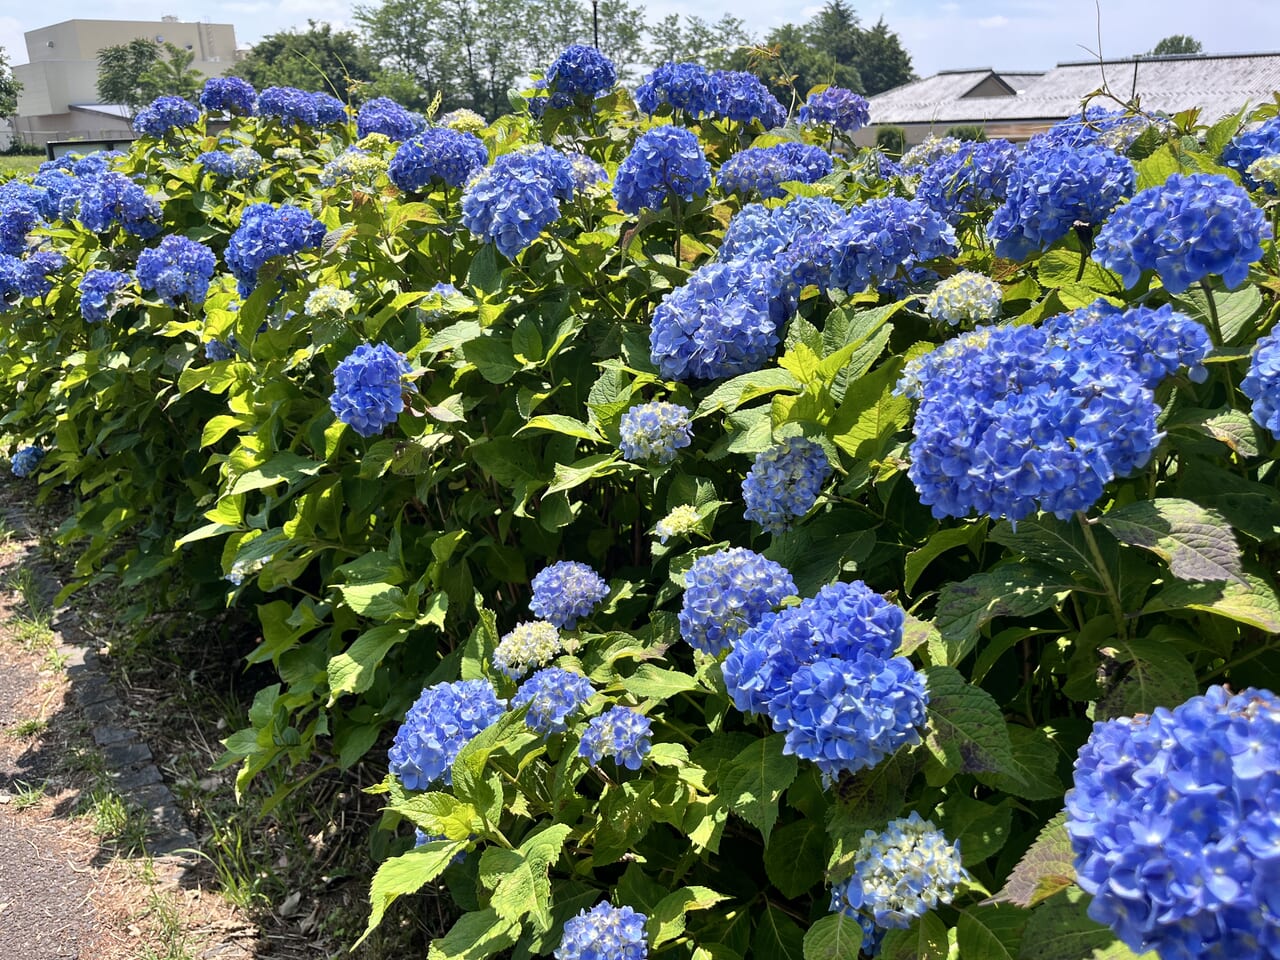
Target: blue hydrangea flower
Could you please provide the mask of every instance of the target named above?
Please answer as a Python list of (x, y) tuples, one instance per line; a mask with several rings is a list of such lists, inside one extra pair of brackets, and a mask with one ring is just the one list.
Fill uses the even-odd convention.
[(142, 290), (154, 290), (165, 304), (175, 307), (184, 296), (192, 304), (200, 304), (204, 302), (216, 265), (216, 259), (212, 250), (205, 245), (178, 235), (165, 236), (158, 247), (146, 249), (138, 257), (136, 272)]
[(566, 156), (549, 147), (504, 154), (470, 182), (462, 197), (462, 223), (478, 238), (494, 243), (503, 255), (513, 259), (561, 216), (559, 202), (573, 198), (575, 182), (572, 164)]
[(615, 764), (630, 770), (639, 770), (645, 757), (651, 749), (651, 724), (648, 718), (634, 710), (621, 706), (615, 706), (591, 720), (579, 743), (579, 755), (586, 758), (594, 767), (606, 758), (612, 759)]
[(277, 208), (268, 203), (255, 203), (244, 210), (238, 227), (229, 240), (224, 257), (228, 267), (237, 280), (241, 296), (248, 296), (256, 285), (258, 272), (272, 257), (289, 255), (320, 246), (326, 234), (325, 226), (305, 210), (285, 204)]
[(230, 179), (245, 179), (251, 176), (261, 168), (264, 162), (260, 154), (249, 146), (239, 146), (229, 150), (210, 151), (201, 154), (195, 159), (207, 172)]
[(825, 126), (844, 134), (850, 134), (868, 125), (870, 121), (869, 103), (867, 99), (848, 89), (836, 86), (830, 86), (819, 92), (810, 94), (799, 112), (798, 118), (801, 126)]
[(33, 474), (48, 452), (43, 449), (33, 446), (26, 446), (18, 450), (11, 459), (11, 471), (15, 477), (24, 478)]
[(739, 711), (768, 715), (775, 730), (785, 734), (784, 751), (814, 762), (826, 780), (872, 767), (904, 746), (918, 744), (926, 719), (927, 693), (924, 677), (905, 658), (894, 655), (901, 641), (905, 613), (860, 582), (832, 584), (798, 606), (767, 613), (733, 642), (733, 649), (722, 665), (727, 689)]
[(588, 910), (584, 909), (565, 923), (562, 940), (554, 955), (557, 960), (645, 960), (648, 956), (648, 944), (645, 931), (646, 915), (638, 913), (628, 906), (615, 907), (607, 900)]
[(376, 133), (381, 134), (394, 141), (404, 141), (423, 130), (425, 123), (421, 116), (408, 110), (397, 102), (387, 97), (376, 97), (362, 104), (357, 113), (357, 135), (361, 138)]
[(805, 515), (813, 506), (822, 487), (834, 471), (821, 445), (802, 437), (789, 437), (759, 453), (742, 485), (746, 519), (756, 522), (768, 532), (778, 534), (790, 528), (792, 521)]
[(200, 106), (210, 113), (227, 113), (235, 115), (252, 116), (256, 111), (257, 92), (251, 84), (239, 77), (212, 77), (206, 81), (199, 99)]
[(815, 285), (825, 288), (829, 285), (830, 264), (824, 247), (828, 234), (847, 217), (847, 212), (832, 200), (824, 197), (796, 197), (784, 206), (767, 209), (757, 204), (747, 205), (731, 220), (718, 255), (721, 261), (750, 260), (773, 266), (769, 289), (779, 288), (783, 308), (790, 310), (803, 286)]
[(1164, 184), (1141, 191), (1113, 214), (1096, 237), (1093, 259), (1119, 273), (1127, 288), (1135, 285), (1144, 270), (1154, 270), (1167, 290), (1177, 294), (1210, 275), (1220, 275), (1228, 288), (1238, 287), (1246, 279), (1250, 265), (1263, 257), (1261, 242), (1272, 237), (1272, 230), (1263, 211), (1253, 204), (1247, 193), (1226, 176), (1209, 174), (1172, 174)]
[(560, 561), (542, 569), (532, 580), (532, 596), (528, 607), (533, 613), (560, 628), (571, 630), (576, 627), (578, 620), (589, 616), (609, 592), (608, 584), (587, 564), (574, 561)]
[[(8, 265), (0, 271), (0, 299), (7, 293), (16, 291), (20, 297), (35, 299), (45, 296), (52, 290), (53, 282), (51, 275), (65, 266), (66, 261), (62, 254), (50, 251), (36, 251), (21, 259), (0, 255)], [(5, 308), (0, 305), (0, 313)]]
[(1031, 138), (1029, 147), (1036, 150), (1045, 147), (1061, 147), (1076, 148), (1091, 145), (1096, 145), (1122, 153), (1144, 132), (1153, 125), (1164, 125), (1167, 121), (1136, 114), (1130, 114), (1123, 110), (1110, 110), (1098, 104), (1087, 108), (1081, 116), (1073, 116), (1054, 124), (1050, 129)]
[(138, 112), (133, 121), (133, 127), (136, 132), (153, 137), (162, 137), (171, 129), (191, 126), (199, 120), (200, 116), (199, 110), (191, 103), (182, 97), (172, 96), (160, 96)]
[(796, 586), (789, 572), (780, 565), (746, 548), (730, 548), (696, 558), (684, 577), (685, 592), (679, 617), (681, 637), (693, 647), (714, 656), (722, 652), (784, 599), (796, 593)]
[(618, 78), (613, 62), (593, 46), (574, 44), (568, 47), (558, 56), (549, 69), (546, 77), (548, 89), (555, 93), (591, 100), (612, 89)]
[(1280, 959), (1280, 927), (1276, 923), (1276, 898), (1280, 888), (1280, 698), (1268, 690), (1248, 689), (1233, 695), (1219, 685), (1171, 710), (1159, 707), (1150, 714), (1098, 722), (1075, 762), (1074, 787), (1066, 794), (1067, 830), (1073, 846), (1077, 884), (1092, 896), (1088, 916), (1112, 929), (1136, 953), (1152, 950), (1161, 957), (1244, 957), (1272, 960)]
[(690, 201), (706, 193), (711, 185), (710, 168), (698, 139), (690, 131), (674, 126), (659, 126), (642, 134), (618, 169), (612, 191), (620, 210), (635, 215), (646, 209), (661, 209), (670, 194)]
[(1254, 420), (1269, 430), (1275, 437), (1280, 438), (1280, 330), (1275, 330), (1258, 340), (1252, 354), (1249, 372), (1241, 383), (1241, 390), (1252, 402), (1251, 413)]
[(233, 359), (237, 353), (239, 344), (232, 334), (226, 341), (214, 339), (205, 342), (204, 346), (206, 359), (213, 361), (221, 361)]
[(75, 205), (81, 184), (79, 178), (59, 169), (50, 169), (37, 174), (32, 181), (32, 186), (37, 189), (36, 206), (42, 216), (49, 220), (62, 219), (69, 219), (74, 215)]
[(786, 195), (780, 184), (787, 182), (813, 183), (832, 172), (832, 159), (830, 155), (819, 147), (789, 142), (768, 147), (751, 148), (738, 152), (722, 165), (717, 175), (719, 186), (726, 192), (741, 194), (757, 193), (764, 198), (778, 198)]
[(131, 276), (125, 272), (96, 269), (90, 269), (84, 273), (79, 282), (80, 308), (82, 316), (86, 322), (100, 322), (108, 318), (116, 308), (116, 294), (133, 280)]
[(1085, 344), (1056, 339), (1045, 330), (1026, 326), (978, 329), (954, 339), (908, 365), (898, 390), (919, 399), (908, 471), (924, 504), (938, 517), (977, 514), (1018, 520), (1039, 509), (1065, 519), (1078, 510), (1087, 510), (1099, 499), (1107, 482), (1145, 466), (1162, 435), (1156, 428), (1157, 407), (1151, 391), (1126, 356), (1106, 343)]
[(554, 625), (546, 621), (522, 622), (501, 638), (495, 649), (492, 659), (495, 668), (510, 679), (519, 679), (533, 667), (544, 666), (562, 650), (560, 633)]
[(986, 230), (999, 256), (1018, 261), (1044, 249), (1067, 234), (1077, 224), (1100, 226), (1120, 202), (1133, 194), (1136, 182), (1136, 170), (1128, 159), (1108, 149), (1094, 145), (1080, 147), (1051, 147), (1025, 150), (1008, 178), (1006, 199), (996, 210)]
[(396, 734), (388, 755), (390, 771), (407, 790), (425, 790), (438, 781), (447, 786), (452, 785), (452, 764), (463, 747), (480, 732), (497, 720), (506, 709), (488, 680), (481, 679), (438, 684), (425, 689), (410, 709)]
[(715, 114), (718, 108), (717, 90), (710, 75), (702, 66), (692, 63), (665, 63), (646, 76), (635, 92), (635, 100), (638, 108), (651, 116), (665, 105), (682, 112), (691, 118)]
[(604, 167), (583, 153), (577, 152), (567, 154), (573, 170), (576, 192), (581, 193), (589, 190), (593, 187), (608, 180), (608, 175)]
[(737, 122), (746, 123), (759, 120), (766, 130), (783, 125), (786, 121), (787, 111), (758, 77), (749, 72), (718, 70), (711, 75), (711, 86), (716, 102), (715, 110), (718, 115)]
[(1174, 310), (1169, 304), (1156, 308), (1141, 306), (1119, 308), (1101, 298), (1087, 307), (1049, 318), (1041, 326), (1052, 340), (1084, 346), (1098, 345), (1125, 357), (1144, 385), (1153, 389), (1167, 377), (1185, 368), (1188, 378), (1194, 382), (1204, 382), (1209, 374), (1203, 363), (1212, 346), (1207, 330), (1202, 324)]
[(676, 458), (678, 450), (689, 446), (691, 442), (689, 408), (668, 402), (656, 401), (633, 406), (623, 414), (620, 423), (620, 439), (619, 448), (624, 458), (638, 463), (654, 458), (660, 464), (670, 463)]
[(556, 667), (549, 667), (536, 672), (520, 686), (511, 702), (511, 709), (517, 709), (527, 704), (526, 723), (533, 731), (543, 736), (566, 732), (568, 716), (584, 706), (593, 693), (592, 683), (585, 676)]
[(1271, 118), (1255, 129), (1242, 132), (1232, 139), (1223, 150), (1220, 159), (1223, 164), (1240, 173), (1246, 185), (1252, 189), (1258, 187), (1259, 183), (1249, 175), (1249, 169), (1257, 160), (1265, 156), (1280, 153), (1280, 116)]
[(124, 231), (144, 239), (150, 239), (161, 231), (161, 209), (159, 203), (147, 194), (145, 189), (122, 174), (107, 172), (84, 180), (78, 189), (76, 217), (85, 228), (96, 233), (103, 233), (118, 223)]
[(962, 271), (942, 281), (931, 291), (924, 304), (925, 312), (935, 319), (951, 324), (990, 322), (999, 318), (1002, 303), (1003, 291), (999, 284), (987, 276), (970, 271)]
[(664, 378), (674, 380), (714, 380), (760, 369), (775, 353), (779, 341), (778, 326), (783, 314), (775, 297), (776, 285), (771, 268), (745, 259), (728, 263), (708, 263), (698, 268), (684, 285), (666, 294), (653, 315), (650, 341), (652, 362), (658, 366)]
[(900, 278), (911, 278), (913, 269), (921, 262), (952, 254), (958, 249), (954, 230), (943, 218), (921, 201), (888, 197), (869, 201), (854, 209), (821, 240), (819, 257), (822, 262), (821, 272), (828, 275), (830, 285), (853, 294), (871, 287), (888, 284)]
[(831, 910), (859, 919), (867, 935), (867, 920), (881, 929), (907, 929), (913, 920), (942, 904), (950, 904), (958, 887), (969, 879), (969, 873), (962, 867), (958, 841), (952, 842), (930, 822), (922, 819), (914, 810), (909, 817), (890, 821), (883, 833), (867, 830), (855, 854), (855, 872), (849, 879), (833, 888)]
[(1008, 181), (1019, 156), (1018, 148), (1007, 140), (998, 139), (984, 142), (966, 142), (953, 153), (947, 154), (923, 169), (915, 194), (916, 199), (923, 201), (954, 225), (967, 215), (984, 214), (1006, 199)]
[(411, 369), (405, 358), (384, 342), (375, 345), (361, 344), (334, 369), (334, 390), (329, 399), (330, 405), (337, 419), (348, 424), (363, 437), (376, 435), (392, 424), (404, 409), (404, 390), (414, 388), (403, 381)]
[(264, 90), (259, 94), (257, 102), (257, 112), (264, 117), (275, 118), (284, 126), (314, 127), (318, 121), (317, 103), (310, 93), (293, 87), (272, 86)]
[(435, 181), (453, 189), (461, 186), (488, 161), (488, 152), (483, 143), (472, 134), (441, 127), (429, 129), (407, 140), (397, 148), (388, 168), (389, 179), (400, 189), (407, 192), (426, 192)]
[(0, 197), (0, 254), (21, 257), (27, 250), (29, 233), (41, 222), (41, 212), (35, 204), (17, 200), (6, 200)]
[(331, 94), (322, 91), (318, 91), (309, 94), (316, 116), (316, 125), (323, 126), (346, 122), (348, 118), (346, 103)]

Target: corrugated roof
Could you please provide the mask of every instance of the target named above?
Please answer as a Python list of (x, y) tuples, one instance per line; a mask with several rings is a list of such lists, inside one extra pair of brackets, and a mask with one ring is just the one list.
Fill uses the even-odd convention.
[(1274, 91), (1280, 91), (1280, 53), (1242, 55), (1146, 58), (1136, 61), (1132, 60), (1064, 63), (1045, 73), (999, 72), (998, 76), (1019, 92), (1016, 96), (965, 99), (963, 94), (988, 75), (989, 71), (971, 71), (940, 74), (870, 97), (872, 121), (879, 124), (934, 123), (946, 124), (1064, 118), (1079, 112), (1082, 98), (1100, 87), (1104, 77), (1115, 94), (1125, 99), (1136, 91), (1145, 110), (1172, 112), (1199, 106), (1209, 120), (1236, 111), (1247, 102), (1271, 100)]
[(128, 120), (132, 118), (132, 113), (127, 105), (113, 104), (70, 104), (69, 109), (82, 111)]

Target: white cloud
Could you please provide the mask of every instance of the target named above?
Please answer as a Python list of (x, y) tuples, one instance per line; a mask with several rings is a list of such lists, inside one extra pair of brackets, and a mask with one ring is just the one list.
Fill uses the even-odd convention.
[(1002, 15), (997, 15), (978, 19), (977, 24), (980, 28), (989, 29), (1004, 27), (1010, 23), (1010, 19)]

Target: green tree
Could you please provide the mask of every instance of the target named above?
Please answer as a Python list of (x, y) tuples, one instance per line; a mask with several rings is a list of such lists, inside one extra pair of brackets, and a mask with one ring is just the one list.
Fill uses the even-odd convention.
[(650, 41), (648, 49), (648, 60), (656, 64), (671, 62), (695, 62), (712, 69), (730, 68), (740, 57), (742, 48), (753, 42), (742, 20), (727, 14), (713, 23), (695, 15), (670, 14), (648, 27)]
[(154, 63), (144, 71), (139, 80), (139, 89), (147, 102), (161, 95), (179, 96), (194, 100), (202, 87), (204, 76), (200, 71), (191, 68), (195, 53), (166, 41), (163, 45), (165, 55), (157, 57)]
[(135, 112), (153, 98), (144, 86), (144, 78), (160, 59), (160, 49), (152, 40), (145, 38), (135, 38), (127, 43), (105, 47), (98, 51), (98, 67), (97, 90), (99, 98), (103, 103), (125, 105), (131, 112)]
[(357, 34), (350, 31), (334, 31), (330, 24), (308, 20), (308, 29), (283, 31), (264, 37), (233, 71), (260, 89), (271, 86), (291, 86), (309, 90), (325, 90), (349, 103), (356, 98), (356, 92), (379, 79), (380, 72), (374, 57), (362, 44)]
[(733, 68), (751, 71), (761, 78), (785, 106), (794, 99), (803, 100), (814, 86), (833, 84), (860, 92), (864, 87), (857, 67), (850, 63), (837, 61), (830, 53), (815, 46), (810, 37), (808, 29), (794, 24), (785, 24), (769, 32), (761, 46), (738, 51), (733, 60)]
[(0, 46), (0, 117), (9, 117), (16, 113), (18, 96), (22, 89), (22, 84), (16, 80), (9, 65), (7, 52)]
[(1201, 42), (1189, 35), (1176, 34), (1161, 39), (1148, 54), (1152, 56), (1177, 55), (1191, 55), (1200, 54), (1204, 51)]
[(859, 37), (857, 66), (863, 82), (865, 93), (869, 96), (894, 88), (917, 79), (913, 69), (910, 55), (904, 48), (898, 35), (890, 30), (882, 16), (871, 30), (862, 30)]

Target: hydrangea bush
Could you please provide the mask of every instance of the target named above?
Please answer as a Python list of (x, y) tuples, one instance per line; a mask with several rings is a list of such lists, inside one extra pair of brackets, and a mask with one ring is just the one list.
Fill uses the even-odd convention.
[(858, 95), (829, 87), (787, 109), (750, 75), (667, 63), (628, 91), (600, 51), (574, 46), (550, 66), (538, 110), (422, 118), (387, 100), (346, 106), (328, 94), (212, 79), (195, 105), (156, 104), (130, 152), (61, 159), (0, 189), (0, 442), (25, 490), (71, 503), (60, 537), (77, 555), (75, 587), (110, 579), (131, 588), (130, 618), (173, 606), (202, 615), (237, 606), (261, 626), (248, 661), (279, 673), (224, 745), (243, 791), (266, 771), (299, 790), (319, 763), (347, 769), (386, 806), (370, 872), (370, 930), (426, 883), (447, 887), (462, 916), (428, 949), (432, 958), (664, 956), (686, 960), (1051, 959), (1276, 955), (1275, 704), (1280, 675), (1277, 292), (1272, 107), (1216, 123), (1091, 110), (1024, 145), (930, 140), (894, 164), (851, 141), (871, 118)]

